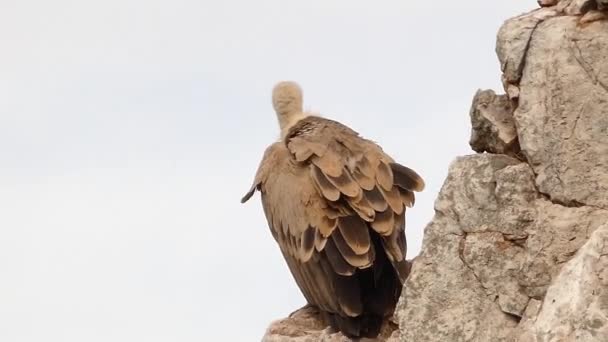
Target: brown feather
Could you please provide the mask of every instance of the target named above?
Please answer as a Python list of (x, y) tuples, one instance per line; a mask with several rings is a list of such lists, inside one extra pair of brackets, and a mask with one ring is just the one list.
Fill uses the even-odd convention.
[(323, 172), (325, 174), (331, 177), (338, 177), (341, 175), (344, 165), (340, 158), (337, 154), (333, 153), (329, 153), (329, 151), (322, 157), (316, 157), (311, 159), (314, 165), (320, 168)]
[(393, 173), (391, 169), (385, 162), (381, 161), (378, 166), (376, 175), (376, 179), (381, 188), (388, 191), (392, 189), (393, 185)]
[(363, 311), (363, 306), (361, 300), (361, 291), (359, 283), (350, 277), (337, 275), (334, 279), (335, 294), (336, 294), (341, 308), (347, 316), (354, 317), (361, 315)]
[(315, 235), (316, 229), (310, 226), (304, 230), (300, 239), (300, 244), (299, 248), (300, 254), (300, 262), (304, 262), (308, 261), (311, 257), (314, 251), (314, 245)]
[(327, 148), (325, 145), (315, 142), (309, 141), (300, 137), (295, 137), (290, 139), (288, 143), (288, 147), (293, 154), (297, 162), (302, 162), (310, 158), (314, 154), (320, 157), (324, 154)]
[(373, 261), (370, 259), (368, 254), (358, 255), (354, 253), (354, 252), (345, 241), (338, 229), (332, 235), (332, 239), (340, 253), (348, 263), (356, 267), (361, 268), (366, 268), (370, 266)]
[(328, 240), (328, 238), (323, 236), (318, 228), (315, 232), (314, 244), (315, 248), (318, 252), (322, 251), (325, 247), (326, 244)]
[(399, 191), (401, 199), (405, 206), (411, 208), (414, 206), (415, 202), (415, 196), (413, 192), (412, 191), (399, 188)]
[(361, 193), (361, 189), (354, 179), (352, 178), (350, 174), (346, 169), (342, 169), (342, 173), (337, 177), (333, 177), (327, 174), (327, 179), (341, 192), (347, 196), (352, 197), (356, 197)]
[(347, 201), (352, 209), (359, 215), (359, 217), (367, 222), (372, 222), (375, 217), (375, 210), (371, 206), (368, 200), (364, 197), (360, 195), (360, 199), (356, 200), (355, 199), (351, 199), (347, 197)]
[(419, 192), (424, 190), (425, 184), (423, 180), (416, 172), (409, 168), (400, 164), (396, 163), (391, 163), (390, 166), (393, 172), (394, 176), (394, 182), (401, 188), (412, 191), (415, 191)]
[(396, 271), (398, 275), (399, 279), (402, 284), (404, 284), (408, 277), (412, 266), (410, 262), (404, 259), (402, 260), (394, 263), (394, 268)]
[(324, 216), (322, 216), (320, 222), (318, 223), (318, 227), (317, 227), (323, 237), (328, 237), (333, 231), (336, 228), (337, 224), (337, 219), (330, 219)]
[(401, 231), (394, 230), (390, 236), (383, 236), (382, 238), (385, 249), (390, 260), (396, 262), (400, 261), (404, 259), (404, 254), (406, 251), (402, 249), (403, 248), (399, 245), (403, 245), (397, 241), (402, 234), (404, 240), (404, 233)]
[(363, 156), (361, 160), (358, 162), (357, 167), (361, 172), (361, 173), (369, 178), (373, 179), (375, 174), (374, 167), (367, 157)]
[(302, 265), (296, 261), (293, 257), (281, 249), (281, 250), (290, 270), (292, 275), (295, 279), (298, 286), (301, 290), (308, 303), (309, 302), (319, 303), (321, 298), (314, 293), (311, 288), (310, 280), (305, 278), (303, 274)]
[(383, 212), (377, 213), (375, 219), (371, 224), (372, 228), (377, 232), (382, 235), (389, 235), (393, 232), (395, 222), (394, 221), (394, 212), (388, 209)]
[(310, 296), (315, 298), (315, 302), (319, 306), (326, 310), (331, 310), (335, 308), (339, 308), (339, 303), (335, 300), (331, 294), (333, 291), (331, 280), (322, 271), (318, 270), (318, 263), (302, 263), (295, 261), (295, 267), (301, 274), (306, 288)]
[(360, 218), (353, 216), (347, 216), (338, 218), (338, 225), (339, 231), (347, 244), (354, 253), (358, 255), (362, 255), (368, 252), (370, 248), (370, 238), (367, 225)]
[(399, 192), (396, 187), (394, 187), (389, 191), (387, 191), (381, 187), (379, 189), (386, 201), (394, 212), (397, 214), (401, 214), (404, 210), (404, 206), (400, 196)]
[(335, 287), (333, 283), (333, 278), (337, 276), (337, 275), (323, 265), (328, 263), (323, 258), (319, 258), (318, 262), (311, 264), (304, 264), (312, 278), (314, 283), (318, 287), (317, 290), (321, 298), (321, 302), (328, 310), (332, 311), (339, 310), (340, 306), (335, 294)]
[(354, 317), (362, 313), (361, 293), (360, 287), (355, 276), (342, 276), (334, 272), (328, 260), (322, 258), (319, 263), (319, 264), (326, 277), (331, 284), (333, 290), (330, 294), (336, 302), (338, 309), (332, 312), (338, 312), (342, 315)]
[(329, 239), (325, 247), (324, 251), (327, 258), (331, 265), (333, 270), (338, 274), (342, 275), (347, 276), (353, 275), (356, 269), (355, 267), (347, 263), (346, 261), (337, 249), (337, 248), (333, 240)]
[(355, 179), (362, 189), (367, 190), (372, 190), (375, 185), (375, 179), (372, 178), (367, 176), (360, 171), (359, 168), (356, 168), (353, 173), (353, 178)]
[(301, 138), (296, 137), (296, 138), (290, 140), (289, 145), (290, 150), (292, 151), (296, 161), (301, 162), (305, 161), (312, 156), (314, 152), (307, 145), (305, 140)]
[(370, 204), (375, 211), (380, 212), (384, 211), (388, 208), (388, 204), (384, 198), (381, 192), (375, 187), (370, 191), (364, 191), (364, 195), (367, 199)]
[(320, 169), (316, 166), (311, 166), (311, 174), (314, 181), (317, 187), (320, 191), (324, 197), (331, 201), (337, 201), (340, 196), (340, 192), (326, 177)]
[(245, 203), (246, 202), (252, 197), (255, 192), (257, 188), (258, 184), (253, 184), (249, 191), (242, 197), (241, 202), (241, 203)]

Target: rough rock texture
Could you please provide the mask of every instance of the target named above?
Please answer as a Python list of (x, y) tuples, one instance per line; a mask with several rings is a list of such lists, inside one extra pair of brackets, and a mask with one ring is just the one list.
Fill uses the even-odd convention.
[[(351, 340), (340, 333), (333, 332), (322, 323), (322, 319), (319, 313), (315, 308), (309, 307), (305, 307), (291, 314), (290, 317), (273, 322), (267, 330), (265, 335), (262, 340), (264, 342), (347, 342)], [(391, 339), (391, 334), (398, 335), (397, 326), (392, 322), (386, 322), (382, 329), (378, 339), (372, 339), (362, 338), (359, 342), (386, 341), (399, 341), (396, 337)]]
[[(476, 94), (471, 111), (472, 128), (471, 145), (476, 151), (495, 153), (460, 157), (452, 164), (447, 178), (436, 202), (436, 216), (426, 229), (422, 253), (416, 259), (397, 310), (402, 341), (608, 341), (608, 301), (601, 296), (605, 293), (603, 248), (606, 226), (594, 234), (595, 230), (608, 220), (608, 59), (608, 20), (581, 22), (587, 1), (543, 2), (543, 8), (507, 21), (499, 31), (497, 46), (506, 96), (483, 90)], [(506, 149), (509, 141), (514, 141), (512, 126), (518, 142), (517, 148)]]
[(520, 139), (520, 145), (537, 175), (537, 183), (540, 191), (550, 196), (552, 200), (567, 204), (582, 204), (608, 208), (608, 120), (608, 41), (608, 21), (597, 21), (580, 28), (576, 17), (561, 16), (552, 18), (539, 24), (531, 39), (525, 64), (526, 68), (519, 85), (520, 91), (519, 104), (514, 113)]
[(475, 94), (470, 112), (471, 120), (473, 127), (470, 142), (472, 149), (477, 152), (485, 152), (503, 154), (517, 156), (520, 151), (513, 113), (512, 103), (506, 95), (496, 95), (494, 91), (490, 90), (480, 91)]
[(537, 305), (535, 309), (537, 318), (523, 323), (519, 340), (523, 342), (554, 341), (608, 341), (608, 326), (606, 322), (606, 314), (608, 310), (608, 223), (598, 228), (570, 261), (565, 264), (553, 283), (548, 289), (542, 308)]
[[(389, 341), (510, 341), (533, 342), (566, 341), (608, 341), (608, 21), (605, 10), (608, 0), (539, 0), (542, 8), (506, 21), (498, 33), (496, 50), (501, 67), (505, 95), (497, 95), (492, 91), (480, 91), (475, 95), (470, 113), (472, 125), (471, 147), (480, 154), (458, 157), (450, 167), (448, 176), (435, 203), (436, 215), (426, 228), (421, 254), (416, 258), (395, 314), (399, 329), (391, 334), (390, 326), (381, 339)], [(270, 326), (264, 341), (347, 341), (342, 335), (330, 333), (313, 315), (302, 318), (295, 315)]]

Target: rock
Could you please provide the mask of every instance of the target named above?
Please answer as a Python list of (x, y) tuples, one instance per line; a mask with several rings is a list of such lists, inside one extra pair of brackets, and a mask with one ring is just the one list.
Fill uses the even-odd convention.
[[(522, 237), (522, 229), (528, 219), (519, 219), (515, 214), (511, 225), (501, 227), (486, 223), (495, 221), (489, 218), (501, 215), (503, 206), (494, 195), (497, 185), (496, 172), (521, 163), (517, 159), (504, 156), (485, 154), (458, 158), (450, 168), (448, 177), (441, 190), (435, 205), (436, 215), (426, 229), (422, 251), (413, 264), (412, 272), (406, 283), (397, 310), (402, 341), (499, 341), (505, 339), (518, 322), (511, 315), (505, 314), (495, 302), (497, 296), (502, 295), (512, 287), (507, 285), (503, 288), (484, 288), (504, 277), (508, 270), (499, 269), (492, 273), (474, 272), (478, 264), (468, 264), (472, 257), (482, 262), (498, 262), (499, 256), (492, 251), (499, 251), (493, 248), (488, 249), (473, 241), (477, 239), (484, 241), (483, 245), (494, 244), (498, 238), (507, 248), (500, 252), (511, 253), (511, 243), (506, 242), (506, 236)], [(521, 199), (527, 202), (526, 190), (521, 187)], [(521, 294), (513, 292), (513, 302), (517, 302)], [(514, 264), (524, 262), (520, 257)]]
[(504, 95), (497, 95), (491, 90), (479, 90), (475, 95), (470, 113), (472, 128), (471, 138), (469, 143), (474, 151), (479, 152), (499, 153), (513, 156), (517, 156), (519, 152), (519, 147), (513, 114), (513, 109), (510, 99)]
[(524, 342), (582, 341), (591, 342), (608, 341), (608, 276), (608, 223), (597, 229), (571, 260), (564, 266), (553, 284), (549, 287), (542, 306), (534, 322), (523, 327), (519, 341)]
[[(436, 215), (426, 229), (421, 253), (414, 263), (396, 312), (402, 341), (575, 341), (608, 340), (604, 332), (605, 321), (608, 316), (608, 302), (588, 294), (606, 292), (604, 283), (582, 279), (581, 289), (568, 291), (576, 278), (566, 265), (580, 273), (586, 268), (572, 256), (583, 254), (592, 233), (608, 220), (608, 95), (604, 86), (608, 83), (608, 22), (598, 21), (580, 26), (581, 16), (568, 17), (554, 7), (537, 10), (507, 21), (500, 30), (497, 41), (497, 53), (502, 66), (506, 95), (485, 91), (476, 93), (471, 110), (472, 133), (471, 146), (475, 151), (492, 153), (460, 157), (453, 163), (435, 204)], [(504, 147), (517, 138), (521, 148), (521, 154)], [(570, 1), (567, 10), (573, 12), (580, 2)], [(560, 298), (553, 310), (547, 302)], [(603, 271), (603, 264), (595, 259), (593, 263)]]
[(592, 231), (608, 218), (608, 211), (588, 207), (568, 208), (550, 202), (535, 190), (533, 170), (524, 162), (503, 155), (482, 154), (458, 158), (450, 168), (448, 177), (441, 190), (435, 206), (436, 215), (425, 231), (422, 253), (416, 259), (397, 310), (402, 341), (508, 341), (533, 300), (541, 300), (564, 262), (568, 260), (584, 242)]
[(273, 322), (268, 328), (262, 341), (267, 342), (279, 342), (286, 341), (301, 342), (318, 341), (321, 334), (326, 328), (321, 319), (317, 310), (311, 307), (305, 307), (291, 314), (290, 317)]
[[(289, 315), (290, 317), (273, 322), (267, 330), (261, 342), (348, 342), (351, 340), (342, 334), (331, 331), (324, 322), (318, 310), (313, 307), (306, 306)], [(387, 341), (399, 341), (397, 328), (395, 324), (391, 322), (387, 322), (383, 327), (379, 336), (377, 339), (371, 339), (363, 338), (358, 341), (362, 342)]]
[(542, 8), (532, 12), (516, 17), (505, 22), (499, 31), (497, 41), (496, 51), (503, 73), (503, 81), (506, 89), (506, 84), (517, 84), (521, 78), (526, 57), (532, 35), (539, 24), (548, 18), (558, 15), (558, 12), (551, 8)]
[(520, 90), (519, 103), (514, 113), (521, 148), (537, 176), (537, 182), (540, 192), (547, 195), (554, 201), (570, 205), (589, 205), (608, 209), (608, 131), (608, 68), (608, 21), (597, 21), (587, 25), (584, 29), (578, 27), (576, 17), (560, 16), (540, 23), (531, 40), (525, 63), (525, 71), (519, 84)]

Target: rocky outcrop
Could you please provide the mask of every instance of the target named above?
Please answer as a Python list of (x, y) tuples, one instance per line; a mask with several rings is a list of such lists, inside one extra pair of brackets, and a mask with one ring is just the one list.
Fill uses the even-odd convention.
[(416, 258), (397, 311), (402, 341), (607, 341), (608, 303), (602, 296), (605, 291), (603, 246), (607, 228), (597, 229), (608, 221), (608, 47), (608, 20), (590, 21), (581, 1), (562, 1), (507, 21), (498, 33), (497, 50), (503, 73), (502, 77), (506, 95), (496, 95), (491, 90), (476, 93), (471, 111), (472, 128), (471, 145), (475, 151), (488, 153), (458, 158), (452, 165), (435, 205), (436, 215), (425, 231), (422, 253)]
[[(291, 314), (290, 317), (273, 322), (268, 329), (263, 339), (263, 342), (348, 342), (351, 340), (342, 334), (334, 332), (323, 323), (320, 313), (314, 307), (305, 307)], [(370, 341), (390, 341), (397, 342), (396, 338), (391, 338), (391, 334), (397, 336), (398, 333), (396, 324), (392, 322), (386, 322), (382, 328), (379, 337), (373, 340), (364, 338), (360, 340), (361, 342)]]
[[(414, 262), (395, 314), (399, 329), (392, 333), (388, 329), (382, 337), (390, 341), (510, 341), (533, 342), (566, 341), (608, 341), (608, 21), (605, 14), (605, 1), (576, 0), (540, 1), (541, 8), (505, 22), (498, 35), (496, 52), (501, 65), (505, 95), (498, 95), (491, 91), (480, 91), (475, 95), (471, 111), (472, 132), (470, 144), (477, 154), (457, 158), (450, 167), (448, 176), (435, 203), (436, 215), (426, 228), (422, 250)], [(311, 337), (315, 341), (343, 341), (345, 337), (325, 331), (322, 325), (311, 325), (286, 333), (284, 327), (296, 327), (299, 317), (292, 317), (271, 325), (264, 341), (309, 341), (302, 338)]]
[(608, 223), (596, 229), (590, 238), (570, 261), (564, 265), (551, 286), (549, 287), (541, 307), (537, 300), (531, 307), (530, 317), (523, 322), (519, 334), (519, 341), (525, 342), (546, 341), (608, 341), (608, 326), (606, 322), (606, 315), (608, 308)]

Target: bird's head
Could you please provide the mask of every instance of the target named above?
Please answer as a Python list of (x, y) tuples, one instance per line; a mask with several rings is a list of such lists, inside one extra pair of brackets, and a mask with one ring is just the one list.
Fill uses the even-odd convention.
[(272, 94), (272, 98), (273, 106), (276, 112), (281, 132), (281, 138), (284, 138), (291, 127), (301, 119), (307, 116), (303, 111), (303, 99), (301, 87), (297, 83), (289, 81), (283, 81), (275, 85)]

